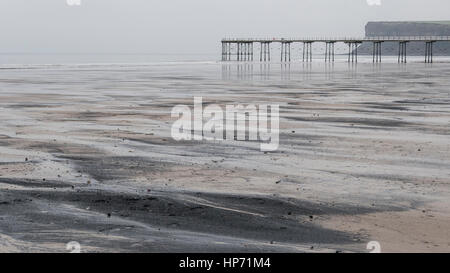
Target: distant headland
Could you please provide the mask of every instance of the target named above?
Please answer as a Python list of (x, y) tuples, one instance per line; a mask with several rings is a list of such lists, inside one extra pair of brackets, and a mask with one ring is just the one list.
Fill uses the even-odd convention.
[[(394, 21), (390, 22), (386, 21), (374, 22), (367, 22), (365, 29), (365, 33), (366, 37), (395, 36), (450, 36), (450, 20), (448, 21), (400, 21), (396, 22)], [(437, 56), (450, 56), (450, 43), (446, 42), (435, 42), (433, 50), (433, 54)], [(422, 42), (410, 42), (408, 45), (408, 55), (416, 56), (420, 56), (424, 55), (424, 47)], [(398, 55), (398, 43), (392, 42), (385, 42), (383, 45), (383, 55)], [(358, 49), (359, 53), (363, 55), (372, 55), (372, 43), (363, 43)]]

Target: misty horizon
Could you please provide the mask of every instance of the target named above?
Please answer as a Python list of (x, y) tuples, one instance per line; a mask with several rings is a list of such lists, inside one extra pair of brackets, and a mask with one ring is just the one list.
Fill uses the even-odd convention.
[[(370, 21), (432, 21), (447, 20), (450, 2), (441, 0), (422, 1), (412, 0), (382, 0), (380, 5), (369, 5), (367, 0), (308, 0), (304, 1), (284, 0), (279, 1), (269, 0), (224, 1), (196, 0), (187, 1), (177, 0), (164, 1), (122, 0), (82, 0), (81, 6), (69, 6), (65, 0), (44, 0), (38, 1), (14, 0), (1, 0), (0, 5), (0, 29), (3, 38), (0, 44), (0, 53), (58, 54), (71, 53), (75, 54), (96, 53), (145, 54), (215, 54), (219, 49), (219, 41), (225, 37), (287, 37), (322, 36), (363, 36), (365, 24)], [(405, 5), (409, 9), (402, 9)]]

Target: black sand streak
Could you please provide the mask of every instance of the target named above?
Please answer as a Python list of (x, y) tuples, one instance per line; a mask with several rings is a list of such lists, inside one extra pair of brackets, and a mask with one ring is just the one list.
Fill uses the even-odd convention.
[(365, 125), (369, 126), (392, 127), (399, 127), (404, 126), (411, 125), (411, 123), (402, 121), (386, 119), (380, 119), (358, 118), (351, 118), (327, 117), (313, 118), (291, 117), (285, 117), (290, 120), (309, 122), (316, 122), (339, 123), (347, 123)]
[(72, 186), (62, 181), (54, 181), (30, 179), (7, 178), (0, 178), (0, 183), (4, 184), (20, 186), (27, 187), (33, 187), (54, 188), (69, 188)]
[(160, 171), (173, 165), (172, 163), (151, 160), (143, 157), (111, 157), (105, 156), (101, 157), (95, 156), (79, 156), (59, 155), (58, 158), (70, 160), (74, 162), (78, 171), (89, 174), (92, 177), (98, 181), (116, 180), (132, 178), (138, 176), (143, 176), (151, 173), (155, 171)]
[[(90, 211), (99, 212), (106, 216), (109, 212), (115, 217), (124, 218), (164, 229), (172, 229), (258, 240), (267, 242), (272, 241), (297, 244), (349, 244), (362, 239), (362, 237), (319, 227), (309, 220), (308, 216), (333, 215), (344, 215), (356, 213), (367, 213), (376, 211), (375, 209), (348, 207), (333, 207), (296, 200), (285, 200), (262, 196), (239, 196), (203, 193), (194, 193), (158, 192), (148, 196), (112, 193), (104, 191), (94, 191), (80, 190), (71, 192), (51, 191), (36, 191), (32, 190), (22, 191), (10, 190), (8, 194), (22, 200), (37, 200), (46, 203), (63, 205), (67, 204), (82, 208), (90, 207)], [(38, 227), (51, 219), (54, 224), (55, 230), (67, 228), (68, 215), (65, 220), (51, 215), (41, 215), (37, 212), (28, 212), (27, 218), (37, 224), (31, 224), (26, 228)], [(92, 223), (85, 223), (77, 227), (84, 230), (99, 229), (99, 226)], [(133, 231), (126, 235), (133, 238)], [(304, 217), (306, 220), (298, 220), (297, 217)], [(72, 221), (78, 217), (72, 215)]]
[(399, 106), (394, 104), (384, 103), (365, 103), (362, 105), (366, 105), (371, 108), (386, 110), (394, 110), (403, 111), (407, 111), (410, 109), (408, 108), (403, 106)]

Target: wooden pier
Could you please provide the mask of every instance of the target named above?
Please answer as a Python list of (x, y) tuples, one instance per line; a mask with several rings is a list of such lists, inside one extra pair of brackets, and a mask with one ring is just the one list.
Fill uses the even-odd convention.
[(407, 45), (411, 42), (424, 42), (425, 51), (425, 63), (433, 63), (433, 44), (436, 42), (450, 42), (450, 36), (387, 36), (385, 37), (345, 38), (310, 38), (288, 39), (281, 38), (265, 39), (232, 39), (226, 38), (222, 40), (222, 61), (254, 61), (254, 43), (260, 44), (260, 62), (264, 62), (271, 61), (271, 44), (281, 44), (281, 62), (291, 62), (291, 46), (295, 43), (303, 44), (302, 57), (302, 62), (312, 62), (313, 48), (313, 43), (325, 43), (325, 49), (324, 58), (325, 62), (335, 62), (335, 43), (342, 43), (348, 45), (348, 63), (354, 63), (358, 62), (358, 47), (363, 43), (373, 43), (373, 62), (378, 63), (382, 61), (382, 46), (384, 42), (396, 42), (399, 44), (398, 57), (398, 63), (407, 63)]

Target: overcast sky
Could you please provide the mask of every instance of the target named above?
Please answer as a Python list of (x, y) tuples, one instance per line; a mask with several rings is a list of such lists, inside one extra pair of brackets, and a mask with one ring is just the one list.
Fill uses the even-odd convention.
[(69, 6), (66, 0), (0, 0), (0, 53), (18, 52), (35, 53), (95, 53), (99, 52), (116, 53), (216, 53), (221, 37), (270, 37), (333, 36), (363, 35), (366, 22), (377, 20), (450, 20), (450, 0), (381, 0), (381, 6), (369, 5), (367, 1), (376, 2), (380, 0), (82, 0), (81, 6)]

